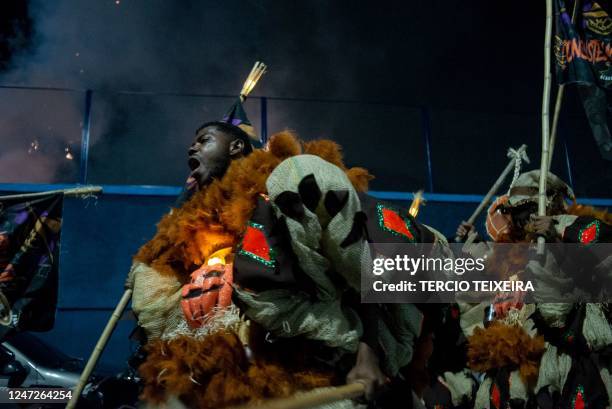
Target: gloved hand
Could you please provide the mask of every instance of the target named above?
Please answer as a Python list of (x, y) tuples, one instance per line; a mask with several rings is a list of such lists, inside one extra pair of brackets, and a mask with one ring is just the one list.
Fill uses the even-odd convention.
[(181, 306), (185, 317), (191, 328), (200, 328), (205, 322), (206, 316), (213, 311), (214, 308), (224, 308), (229, 306), (231, 302), (233, 275), (233, 266), (231, 262), (225, 265), (217, 264), (211, 266), (207, 265), (202, 266), (191, 274), (191, 282), (183, 286)]

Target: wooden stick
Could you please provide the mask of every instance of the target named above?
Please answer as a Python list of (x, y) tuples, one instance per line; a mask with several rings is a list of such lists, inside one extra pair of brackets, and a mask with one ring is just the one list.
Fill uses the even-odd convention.
[(565, 84), (561, 84), (558, 88), (552, 125), (549, 146), (548, 159), (547, 157), (548, 166), (548, 170), (550, 170), (556, 140), (558, 123), (564, 94)]
[[(466, 222), (472, 225), (480, 214), (490, 202), (492, 198), (497, 192), (504, 181), (515, 165), (515, 159), (511, 158), (507, 165), (502, 172), (494, 184), (487, 193), (480, 203), (476, 209)], [(462, 238), (458, 236), (455, 237), (455, 242), (460, 243)], [(524, 143), (517, 151), (519, 152), (527, 147)]]
[(130, 300), (132, 293), (132, 288), (127, 288), (111, 316), (90, 357), (80, 377), (78, 384), (74, 390), (71, 398), (66, 407), (66, 409), (74, 409), (87, 382), (92, 372), (96, 365), (98, 360), (115, 328), (117, 323)]
[[(544, 83), (542, 99), (542, 150), (540, 170), (539, 190), (538, 199), (538, 216), (546, 216), (546, 185), (548, 172), (549, 142), (550, 133), (549, 120), (550, 93), (551, 83), (551, 50), (552, 28), (552, 0), (546, 0), (546, 19), (544, 49)], [(538, 254), (544, 254), (545, 237), (538, 237)]]
[(101, 193), (103, 189), (101, 186), (84, 186), (80, 187), (68, 189), (64, 189), (41, 192), (22, 194), (14, 195), (0, 196), (0, 200), (26, 199), (40, 197), (52, 194), (62, 193), (66, 196), (75, 196), (88, 194)]
[(250, 93), (254, 88), (259, 80), (266, 71), (267, 66), (261, 62), (256, 62), (244, 83), (240, 93), (240, 98), (243, 102)]
[(410, 207), (408, 212), (412, 217), (416, 218), (418, 215), (420, 208), (421, 205), (425, 204), (425, 200), (423, 196), (423, 190), (418, 190), (414, 195), (413, 200)]
[(365, 393), (365, 386), (361, 383), (354, 383), (338, 387), (318, 393), (307, 393), (287, 398), (272, 399), (261, 404), (254, 404), (235, 407), (232, 409), (306, 409), (347, 399), (352, 399), (360, 397)]
[[(552, 125), (550, 138), (548, 159), (548, 170), (550, 170), (552, 159), (556, 141), (558, 124), (560, 115), (561, 108), (564, 96), (565, 84), (560, 84), (558, 88), (556, 99), (555, 108)], [(580, 0), (575, 0), (571, 20), (573, 24), (577, 16), (577, 12)]]

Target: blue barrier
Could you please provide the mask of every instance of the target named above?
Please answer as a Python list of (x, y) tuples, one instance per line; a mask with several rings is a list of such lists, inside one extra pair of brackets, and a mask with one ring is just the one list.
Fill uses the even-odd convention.
[[(103, 190), (102, 194), (111, 195), (148, 196), (170, 196), (174, 197), (178, 196), (182, 188), (178, 186), (136, 185), (100, 185)], [(0, 183), (0, 192), (13, 193), (30, 193), (64, 189), (69, 189), (84, 186), (76, 184), (26, 184)], [(425, 192), (424, 195), (425, 201), (445, 203), (480, 203), (485, 195), (430, 193)], [(368, 193), (375, 197), (383, 200), (404, 201), (411, 201), (414, 197), (414, 193), (409, 192), (389, 191), (375, 191), (373, 190)], [(601, 206), (603, 207), (612, 206), (612, 198), (579, 198), (579, 203), (595, 206)]]

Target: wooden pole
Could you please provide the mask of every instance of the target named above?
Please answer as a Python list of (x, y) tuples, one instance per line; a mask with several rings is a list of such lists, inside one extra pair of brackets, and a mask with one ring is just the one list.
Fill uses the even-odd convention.
[(0, 200), (27, 199), (40, 197), (52, 194), (62, 193), (66, 196), (76, 196), (90, 194), (94, 194), (101, 193), (103, 189), (101, 186), (83, 186), (85, 187), (80, 187), (68, 189), (62, 189), (43, 192), (30, 193), (4, 196), (0, 196)]
[(122, 297), (111, 316), (111, 317), (97, 343), (80, 377), (78, 384), (74, 390), (71, 398), (66, 407), (66, 409), (74, 409), (87, 382), (92, 372), (96, 365), (99, 358), (112, 334), (115, 327), (122, 314), (130, 300), (132, 293), (132, 288), (127, 288)]
[[(556, 99), (555, 108), (552, 125), (550, 137), (549, 149), (548, 160), (548, 170), (550, 170), (553, 154), (555, 146), (557, 133), (558, 125), (564, 94), (565, 84), (560, 84), (558, 88)], [(575, 0), (572, 12), (571, 22), (574, 23), (576, 19), (580, 0)]]
[(365, 392), (365, 387), (363, 383), (357, 382), (323, 391), (319, 393), (305, 393), (300, 395), (287, 398), (272, 399), (261, 404), (252, 404), (235, 407), (232, 409), (306, 409), (343, 400), (361, 397)]
[(562, 104), (563, 100), (563, 96), (565, 87), (565, 84), (560, 84), (558, 88), (552, 125), (550, 139), (548, 156), (547, 160), (548, 164), (548, 170), (550, 170), (556, 140), (558, 123)]
[[(544, 83), (542, 99), (542, 150), (540, 170), (539, 190), (538, 199), (538, 216), (546, 216), (546, 185), (548, 172), (549, 144), (550, 135), (549, 118), (551, 78), (551, 51), (552, 29), (552, 0), (546, 0), (546, 18), (544, 48)], [(538, 254), (544, 254), (545, 237), (538, 237)]]
[[(466, 222), (472, 225), (480, 214), (490, 202), (492, 198), (497, 192), (508, 175), (512, 170), (514, 168), (516, 159), (512, 157), (498, 178), (482, 200), (476, 209)], [(527, 146), (524, 143), (517, 151), (520, 156), (521, 151), (525, 150)], [(458, 236), (455, 237), (455, 242), (460, 243), (462, 238)]]

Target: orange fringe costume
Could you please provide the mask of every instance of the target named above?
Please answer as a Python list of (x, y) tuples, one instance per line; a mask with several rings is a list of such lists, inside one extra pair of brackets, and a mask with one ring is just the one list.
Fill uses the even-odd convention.
[(152, 403), (164, 403), (170, 395), (178, 398), (189, 408), (218, 408), (246, 403), (254, 403), (271, 398), (292, 396), (296, 391), (328, 386), (335, 384), (333, 374), (314, 370), (292, 371), (277, 362), (272, 362), (261, 359), (249, 360), (243, 344), (234, 332), (219, 332), (198, 340), (184, 335), (168, 341), (157, 340), (149, 343), (146, 348), (148, 355), (146, 362), (138, 369), (144, 381), (144, 390), (140, 398)]
[[(179, 209), (174, 209), (161, 219), (155, 237), (143, 246), (134, 257), (134, 262), (144, 264), (155, 270), (159, 276), (175, 279), (182, 284), (189, 282), (191, 272), (204, 263), (214, 252), (227, 247), (235, 248), (245, 230), (259, 196), (266, 193), (265, 182), (274, 168), (286, 158), (304, 153), (318, 156), (344, 170), (357, 191), (366, 191), (372, 176), (363, 168), (348, 168), (344, 165), (340, 146), (328, 139), (302, 143), (289, 131), (273, 135), (266, 150), (256, 150), (246, 157), (233, 161), (222, 179), (213, 181), (206, 189), (199, 191)], [(161, 403), (174, 396), (191, 408), (217, 408), (236, 404), (256, 402), (267, 398), (288, 396), (298, 391), (336, 384), (333, 373), (296, 365), (293, 369), (285, 362), (270, 359), (253, 347), (254, 357), (247, 359), (247, 352), (237, 334), (229, 330), (221, 330), (204, 337), (178, 336), (168, 339), (150, 339), (146, 347), (147, 359), (139, 369), (144, 385), (141, 398), (152, 403)], [(251, 338), (258, 335), (251, 331)]]
[(544, 350), (545, 343), (543, 336), (530, 337), (522, 327), (508, 325), (496, 322), (487, 328), (475, 328), (473, 335), (469, 338), (468, 355), (468, 365), (472, 370), (483, 373), (497, 368), (508, 367), (519, 370), (521, 378), (525, 385), (534, 386), (538, 376), (539, 362)]

